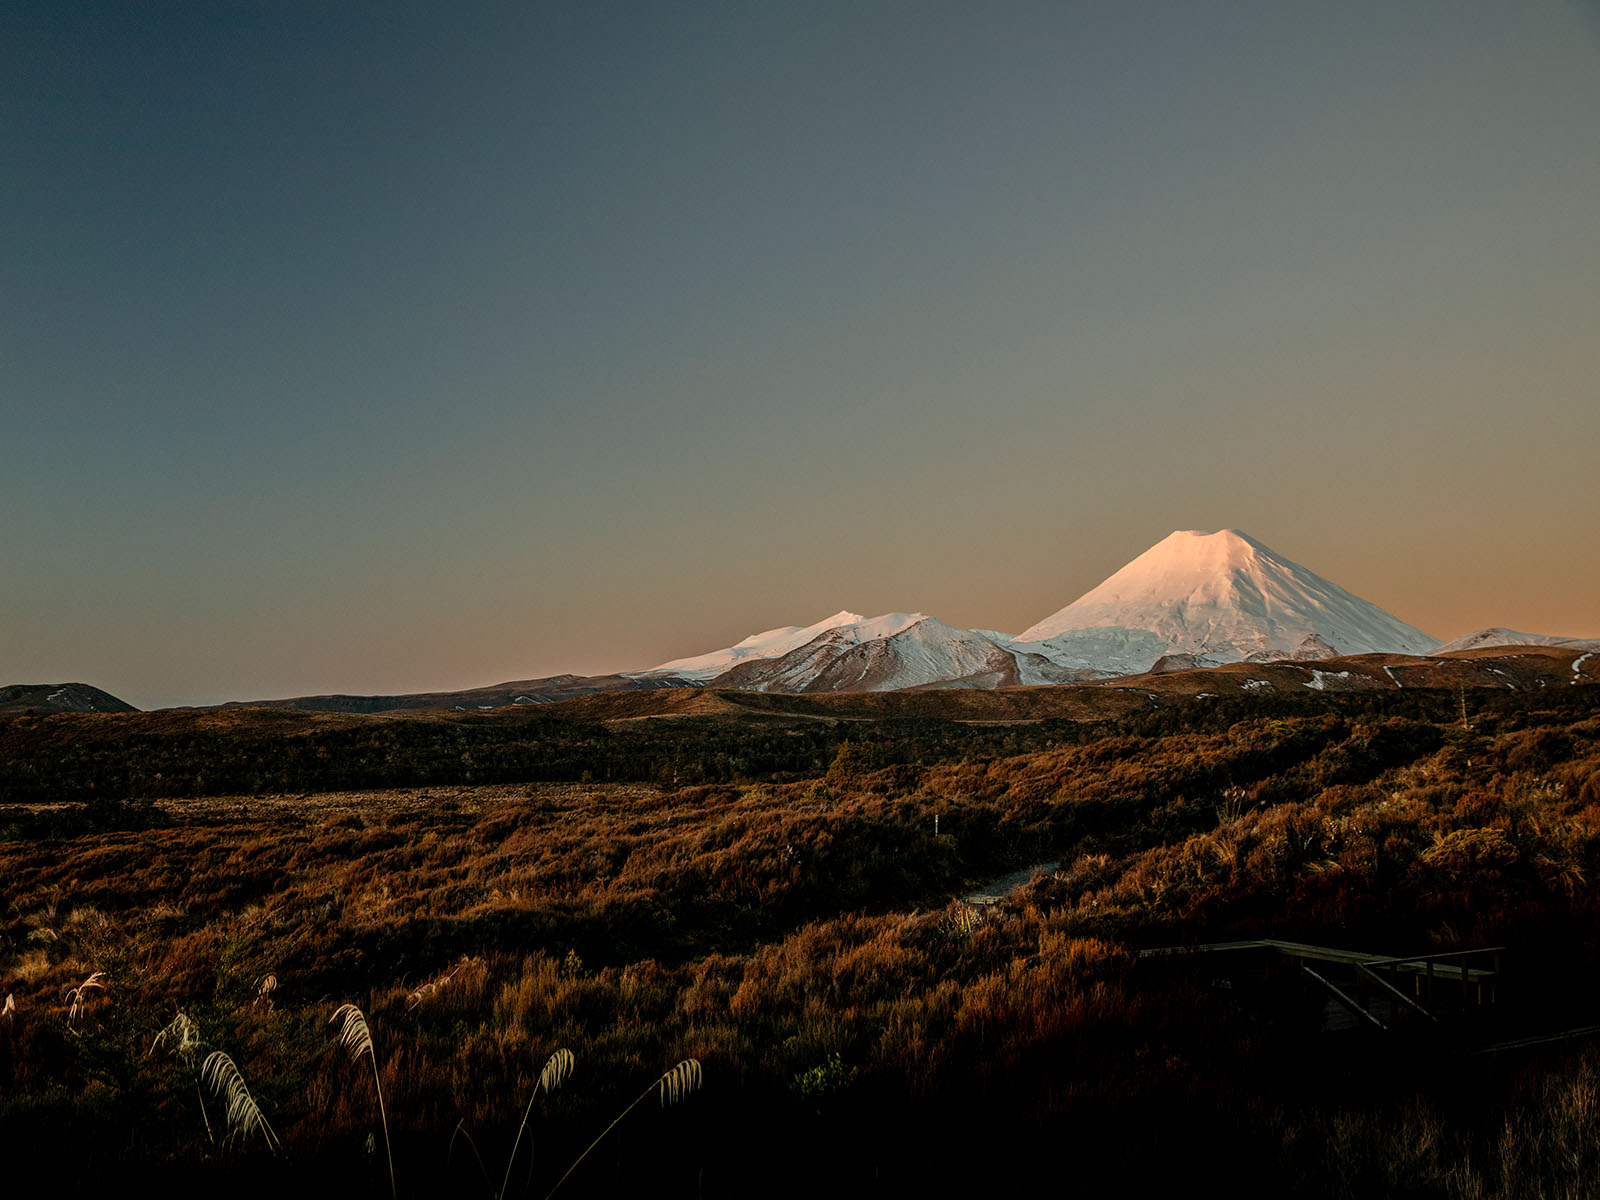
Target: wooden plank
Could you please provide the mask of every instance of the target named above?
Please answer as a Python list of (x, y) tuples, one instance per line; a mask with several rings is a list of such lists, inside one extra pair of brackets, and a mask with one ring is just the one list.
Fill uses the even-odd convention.
[(1365, 952), (1273, 939), (1265, 939), (1263, 944), (1289, 955), (1313, 960), (1353, 965), (1367, 963), (1381, 957)]
[[(1432, 978), (1449, 979), (1456, 982), (1464, 982), (1470, 985), (1495, 977), (1495, 972), (1484, 968), (1469, 968), (1457, 965), (1430, 963), (1413, 963), (1403, 960), (1395, 961), (1393, 969), (1407, 974), (1428, 975)], [(1370, 967), (1371, 963), (1361, 964)]]
[(1412, 963), (1440, 962), (1445, 960), (1485, 954), (1496, 955), (1503, 952), (1508, 948), (1501, 946), (1436, 952), (1429, 954), (1383, 957), (1374, 957), (1367, 962), (1369, 966)]

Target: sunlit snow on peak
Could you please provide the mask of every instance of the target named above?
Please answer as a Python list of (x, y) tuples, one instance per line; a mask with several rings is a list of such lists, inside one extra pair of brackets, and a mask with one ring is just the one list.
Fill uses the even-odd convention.
[(1426, 654), (1438, 642), (1239, 531), (1230, 529), (1215, 533), (1196, 530), (1175, 531), (1068, 606), (1019, 634), (1015, 640), (1061, 664), (1129, 672), (1147, 669), (1155, 656), (1176, 653), (1202, 654), (1219, 661), (1293, 654), (1313, 635), (1340, 655), (1379, 651)]
[(670, 672), (692, 679), (704, 680), (712, 678), (737, 664), (748, 660), (780, 656), (809, 642), (823, 633), (836, 628), (854, 626), (866, 620), (862, 615), (846, 610), (841, 611), (809, 626), (785, 626), (750, 635), (734, 645), (700, 655), (673, 660), (652, 669), (657, 672)]

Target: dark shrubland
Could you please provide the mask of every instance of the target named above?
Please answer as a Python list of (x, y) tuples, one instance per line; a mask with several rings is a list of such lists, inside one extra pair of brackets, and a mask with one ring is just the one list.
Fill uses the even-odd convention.
[[(1206, 1184), (1258, 1195), (1581, 1196), (1594, 1176), (1600, 1053), (1581, 1040), (1478, 1055), (1488, 1042), (1591, 1024), (1600, 919), (1600, 699), (1578, 690), (1484, 700), (1463, 727), (1455, 695), (1412, 693), (1174, 704), (1096, 721), (982, 727), (932, 719), (836, 722), (768, 717), (592, 724), (520, 712), (463, 719), (204, 715), (142, 727), (135, 718), (13, 718), (5, 727), (0, 979), (0, 1153), (50, 1171), (57, 1193), (96, 1191), (115, 1163), (175, 1192), (388, 1191), (379, 1083), (400, 1194), (497, 1190), (527, 1115), (510, 1192), (541, 1195), (649, 1082), (688, 1058), (703, 1067), (703, 1087), (676, 1105), (643, 1104), (575, 1170), (560, 1194), (940, 1193), (1047, 1181), (1088, 1194)], [(1395, 954), (1505, 946), (1501, 1003), (1431, 1034), (1319, 1034), (1320, 1002), (1281, 966), (1239, 973), (1208, 957), (1140, 957), (1140, 950), (1266, 937)], [(225, 1136), (224, 1110), (197, 1065), (216, 1050), (228, 1054), (277, 1138)], [(353, 1065), (329, 1021), (348, 1000), (370, 1025), (372, 1060)], [(1060, 862), (998, 906), (958, 899), (995, 875)], [(542, 1069), (560, 1047), (575, 1055), (571, 1080), (529, 1104)], [(195, 1029), (192, 1051), (158, 1036), (181, 1011)]]

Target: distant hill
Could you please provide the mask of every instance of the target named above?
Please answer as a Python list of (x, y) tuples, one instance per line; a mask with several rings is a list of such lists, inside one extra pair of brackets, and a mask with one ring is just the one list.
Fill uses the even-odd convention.
[[(847, 643), (838, 629), (787, 655), (746, 661), (706, 686), (672, 675), (560, 676), (463, 691), (395, 696), (317, 696), (215, 705), (211, 711), (252, 708), (355, 715), (427, 711), (464, 712), (537, 706), (556, 716), (599, 720), (757, 712), (839, 718), (937, 717), (955, 720), (1093, 719), (1121, 709), (1114, 696), (1157, 697), (1480, 687), (1522, 690), (1600, 683), (1600, 655), (1565, 646), (1487, 646), (1432, 655), (1373, 653), (1311, 659), (1209, 664), (1187, 655), (1167, 655), (1149, 673), (1021, 687), (1014, 679), (965, 667), (959, 660), (969, 643), (941, 623), (924, 618), (889, 638)], [(833, 677), (850, 668), (861, 677), (843, 682)], [(103, 708), (72, 711), (137, 711)]]
[(647, 674), (635, 676), (613, 675), (591, 676), (561, 675), (458, 691), (391, 695), (322, 695), (270, 700), (232, 701), (212, 708), (265, 708), (320, 712), (364, 714), (405, 711), (449, 710), (477, 711), (519, 705), (540, 705), (606, 691), (627, 691), (693, 687), (694, 683), (676, 675)]
[(1240, 662), (1196, 669), (1164, 670), (1158, 673), (1120, 677), (1093, 685), (1106, 689), (1144, 691), (1153, 696), (1214, 696), (1242, 692), (1255, 694), (1477, 688), (1530, 691), (1600, 683), (1600, 657), (1563, 646), (1487, 647), (1444, 655), (1360, 654), (1315, 661)]
[(959, 683), (937, 688), (843, 691), (778, 692), (709, 687), (692, 689), (594, 693), (553, 704), (543, 715), (575, 720), (613, 722), (655, 717), (765, 716), (833, 720), (898, 720), (923, 719), (988, 723), (1108, 719), (1156, 704), (1220, 697), (1308, 697), (1331, 693), (1416, 691), (1453, 692), (1460, 688), (1534, 692), (1600, 684), (1600, 657), (1561, 647), (1534, 646), (1461, 652), (1447, 657), (1370, 653), (1310, 661), (1243, 662), (1188, 668), (1170, 666), (1159, 672), (1047, 686), (974, 687)]
[(1600, 650), (1600, 639), (1589, 639), (1550, 635), (1528, 634), (1501, 627), (1490, 627), (1464, 635), (1443, 644), (1432, 653), (1443, 654), (1461, 651), (1512, 646), (1551, 646), (1590, 652)]
[(139, 711), (136, 707), (100, 689), (81, 683), (59, 683), (55, 684), (19, 684), (0, 686), (0, 713), (30, 713), (40, 715), (68, 712), (79, 713), (129, 713)]
[[(1457, 652), (1449, 657), (1366, 654), (1314, 661), (1245, 662), (1062, 685), (792, 693), (686, 687), (595, 692), (562, 701), (463, 711), (334, 712), (244, 707), (121, 713), (75, 712), (0, 718), (0, 811), (8, 804), (206, 795), (246, 795), (458, 784), (522, 784), (544, 780), (690, 784), (818, 774), (827, 770), (845, 736), (883, 747), (882, 763), (993, 758), (1041, 750), (1113, 727), (1132, 737), (1178, 727), (1225, 729), (1248, 718), (1340, 714), (1365, 720), (1400, 718), (1473, 722), (1492, 713), (1600, 712), (1600, 656), (1554, 646)], [(143, 819), (133, 810), (106, 819)]]

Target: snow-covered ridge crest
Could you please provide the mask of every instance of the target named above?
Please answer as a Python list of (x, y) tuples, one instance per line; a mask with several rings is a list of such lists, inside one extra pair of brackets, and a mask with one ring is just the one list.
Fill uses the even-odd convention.
[(1523, 645), (1544, 646), (1589, 651), (1600, 651), (1600, 639), (1591, 639), (1561, 636), (1528, 634), (1502, 627), (1491, 627), (1463, 635), (1439, 646), (1435, 652), (1440, 654), (1458, 651), (1490, 647)]
[(896, 613), (870, 619), (848, 610), (843, 610), (809, 626), (785, 626), (750, 635), (734, 645), (696, 656), (673, 660), (652, 669), (651, 673), (669, 673), (703, 681), (709, 680), (743, 662), (778, 657), (810, 642), (823, 633), (836, 629), (850, 631), (856, 641), (897, 632), (925, 615)]
[(931, 687), (989, 688), (1061, 681), (1072, 678), (1033, 656), (1019, 656), (988, 637), (921, 614), (895, 613), (826, 631), (810, 642), (779, 657), (742, 663), (710, 682), (711, 687), (745, 690), (791, 692), (848, 691), (884, 691)]

